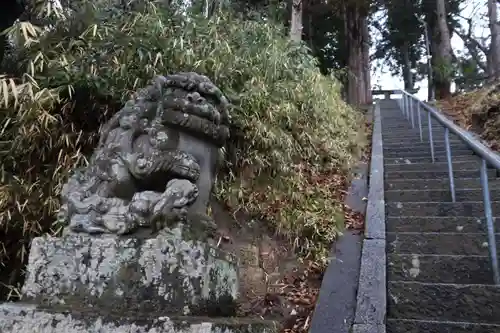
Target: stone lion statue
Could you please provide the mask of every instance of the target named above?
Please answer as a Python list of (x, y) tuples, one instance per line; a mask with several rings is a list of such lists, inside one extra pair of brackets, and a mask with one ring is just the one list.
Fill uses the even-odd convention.
[(62, 204), (57, 220), (68, 225), (71, 231), (94, 234), (111, 233), (122, 235), (133, 232), (142, 227), (157, 229), (189, 219), (202, 223), (211, 228), (216, 227), (206, 213), (211, 190), (215, 180), (219, 150), (229, 138), (230, 104), (225, 96), (207, 77), (194, 73), (180, 73), (175, 75), (155, 77), (150, 85), (136, 92), (133, 98), (103, 126), (100, 132), (99, 143), (93, 154), (87, 167), (74, 173), (62, 189)]

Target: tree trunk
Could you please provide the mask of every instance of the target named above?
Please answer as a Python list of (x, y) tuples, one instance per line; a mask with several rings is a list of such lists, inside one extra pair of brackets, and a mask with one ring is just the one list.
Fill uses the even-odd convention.
[(413, 76), (411, 72), (410, 53), (410, 49), (409, 42), (405, 41), (402, 48), (403, 62), (403, 69), (402, 67), (403, 72), (404, 86), (405, 90), (409, 91), (409, 90), (413, 89)]
[(442, 99), (450, 97), (451, 79), (452, 51), (450, 35), (447, 22), (445, 4), (444, 0), (436, 0), (436, 7), (438, 36), (437, 45), (435, 66), (436, 66), (435, 76), (436, 96), (437, 99)]
[(302, 40), (303, 22), (303, 0), (292, 0), (292, 12), (291, 16), (290, 35), (291, 40), (295, 42), (299, 42)]
[(367, 18), (363, 16), (362, 17), (360, 9), (356, 4), (346, 4), (344, 8), (344, 20), (346, 27), (346, 49), (348, 53), (348, 59), (347, 64), (349, 75), (348, 73), (347, 92), (347, 102), (353, 105), (359, 105), (367, 103), (367, 98), (365, 74), (365, 69), (363, 65), (364, 61), (363, 44), (363, 20)]
[(489, 74), (493, 76), (491, 78), (496, 80), (500, 78), (500, 26), (498, 22), (497, 8), (495, 0), (488, 0), (488, 10), (489, 24), (491, 35), (491, 41), (489, 53), (488, 70)]
[(368, 25), (368, 20), (366, 16), (363, 20), (363, 52), (362, 60), (364, 71), (364, 78), (366, 99), (365, 103), (370, 104), (372, 103), (371, 84), (371, 71), (369, 55), (370, 45), (370, 37)]

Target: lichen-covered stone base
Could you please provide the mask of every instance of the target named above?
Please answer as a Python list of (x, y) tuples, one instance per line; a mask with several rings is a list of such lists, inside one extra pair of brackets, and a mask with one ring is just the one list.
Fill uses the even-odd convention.
[(235, 301), (238, 295), (238, 281), (237, 262), (232, 256), (208, 245), (204, 242), (185, 239), (181, 227), (163, 232), (152, 238), (126, 238), (115, 236), (107, 236), (97, 237), (84, 234), (69, 234), (58, 238), (47, 236), (35, 238), (32, 243), (27, 270), (27, 276), (23, 289), (23, 299), (43, 305), (55, 306), (103, 308), (118, 314), (129, 311), (142, 313), (159, 312), (166, 314), (189, 315), (208, 315), (231, 316), (235, 310)]
[(133, 318), (111, 319), (104, 316), (92, 316), (80, 314), (55, 313), (39, 310), (34, 306), (18, 304), (0, 304), (0, 332), (5, 333), (277, 333), (280, 327), (274, 322), (270, 321), (241, 319), (237, 318), (231, 319), (218, 319), (189, 317), (173, 319), (168, 317), (142, 318), (138, 320)]

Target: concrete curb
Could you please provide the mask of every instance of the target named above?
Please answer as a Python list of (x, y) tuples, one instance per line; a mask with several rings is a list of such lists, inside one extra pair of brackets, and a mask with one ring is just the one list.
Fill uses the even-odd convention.
[(387, 285), (386, 280), (386, 255), (385, 222), (384, 178), (383, 152), (380, 107), (379, 101), (374, 107), (374, 121), (372, 139), (372, 152), (371, 157), (368, 199), (365, 222), (365, 238), (363, 242), (357, 297), (357, 302), (353, 328), (353, 332), (385, 333)]

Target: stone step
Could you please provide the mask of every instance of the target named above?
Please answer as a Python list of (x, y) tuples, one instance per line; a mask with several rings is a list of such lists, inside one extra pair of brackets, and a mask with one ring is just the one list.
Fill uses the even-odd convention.
[[(447, 177), (446, 178), (436, 179), (385, 179), (385, 186), (386, 190), (409, 190), (442, 189), (449, 189), (449, 181)], [(481, 188), (480, 178), (454, 178), (455, 189), (476, 188)], [(489, 180), (488, 184), (490, 189), (500, 187), (500, 180), (496, 177)]]
[[(386, 228), (387, 232), (418, 232), (427, 233), (438, 232), (451, 233), (455, 232), (468, 233), (487, 233), (485, 218), (471, 217), (429, 217), (425, 216), (421, 217), (411, 216), (401, 216), (399, 217), (390, 217), (386, 218)], [(494, 218), (495, 231), (500, 232), (500, 218)]]
[[(421, 142), (418, 132), (417, 134), (411, 133), (395, 135), (392, 134), (390, 135), (382, 135), (383, 143), (396, 143), (401, 142), (399, 143), (410, 145), (414, 143), (418, 143), (427, 142), (427, 143), (431, 140), (427, 134), (423, 134)], [(433, 135), (433, 144), (445, 144), (445, 140), (444, 135)], [(461, 141), (458, 136), (450, 136), (450, 143), (455, 143)]]
[[(431, 157), (431, 153), (430, 149), (425, 151), (424, 150), (420, 151), (394, 151), (384, 152), (384, 158), (404, 158), (427, 157)], [(473, 151), (469, 149), (457, 149), (452, 152), (452, 158), (463, 155), (474, 155)], [(435, 156), (439, 156), (446, 157), (446, 153), (445, 150), (437, 150), (434, 152)]]
[[(423, 157), (406, 158), (400, 157), (396, 157), (388, 158), (384, 157), (384, 165), (399, 164), (416, 164), (429, 163), (433, 163), (429, 153), (429, 156)], [(461, 156), (453, 156), (453, 163), (462, 162), (480, 162), (480, 158), (476, 155), (465, 155)], [(434, 163), (447, 163), (447, 159), (445, 155), (439, 155), (435, 157)]]
[[(388, 126), (393, 126), (402, 125), (411, 123), (411, 117), (409, 121), (402, 113), (400, 114), (395, 114), (391, 116), (389, 115), (383, 115), (382, 118), (383, 123)], [(421, 119), (421, 123), (423, 124), (427, 124), (427, 116), (422, 115)], [(443, 127), (440, 123), (434, 120), (431, 120), (432, 125), (435, 126)], [(416, 119), (418, 123), (418, 116), (414, 118)]]
[[(395, 129), (388, 127), (382, 127), (382, 135), (386, 138), (403, 136), (401, 137), (413, 136), (411, 135), (420, 137), (420, 132), (417, 123), (415, 128), (403, 128)], [(433, 128), (432, 135), (433, 133), (433, 138), (443, 138), (444, 141), (445, 132), (443, 129)], [(429, 132), (427, 126), (422, 126), (422, 137), (429, 137)], [(460, 139), (456, 134), (450, 133), (450, 139)]]
[[(418, 135), (416, 136), (412, 136), (411, 139), (401, 140), (401, 138), (386, 138), (388, 137), (383, 138), (383, 145), (394, 145), (398, 144), (403, 145), (410, 145), (418, 143), (419, 144), (425, 144), (430, 147), (429, 140), (426, 136), (423, 136), (423, 141), (424, 142), (420, 141), (420, 137)], [(438, 145), (444, 146), (446, 144), (445, 143), (444, 139), (439, 137), (440, 138), (433, 138), (433, 143), (435, 146)], [(450, 144), (463, 144), (463, 143), (460, 139), (456, 138), (457, 139), (451, 139), (449, 140)]]
[[(405, 117), (401, 114), (400, 116), (396, 115), (393, 117), (382, 116), (382, 122), (383, 126), (393, 127), (394, 128), (398, 128), (398, 126), (405, 127), (411, 127), (411, 116), (409, 119)], [(432, 126), (436, 128), (443, 128), (443, 127), (439, 122), (435, 121), (431, 121)], [(427, 117), (421, 117), (421, 121), (422, 125), (427, 125), (428, 121), (427, 122)], [(415, 119), (415, 125), (418, 126), (418, 117), (415, 113), (414, 121)]]
[[(395, 112), (391, 114), (390, 113), (386, 114), (382, 114), (382, 119), (385, 123), (386, 125), (389, 124), (399, 124), (408, 123), (409, 121), (406, 117), (402, 112), (398, 110), (393, 110), (397, 112)], [(421, 122), (427, 124), (428, 120), (427, 115), (426, 113), (421, 113)], [(434, 125), (442, 127), (442, 126), (437, 120), (433, 119), (432, 118), (431, 123)], [(415, 119), (419, 119), (416, 113), (415, 114)], [(399, 111), (399, 115), (398, 113), (397, 111)], [(411, 123), (411, 119), (410, 117), (410, 121)]]
[[(488, 238), (486, 233), (470, 233), (456, 232), (448, 233), (438, 232), (434, 233), (428, 232), (418, 232), (392, 233), (388, 232), (386, 235), (388, 253), (409, 254), (449, 255), (469, 255), (486, 256), (489, 254), (488, 245)], [(497, 234), (497, 248), (500, 248), (499, 238)]]
[[(384, 120), (382, 120), (382, 129), (381, 127), (382, 134), (390, 134), (392, 133), (397, 134), (420, 134), (418, 122), (416, 118), (414, 129), (411, 125), (411, 122), (402, 123), (396, 122), (391, 122), (391, 121), (384, 123)], [(436, 133), (440, 133), (445, 134), (445, 129), (440, 125), (432, 123), (432, 131), (433, 135)], [(422, 134), (428, 135), (429, 129), (426, 122), (422, 122)], [(450, 132), (449, 136), (458, 136), (454, 133)]]
[[(384, 164), (384, 171), (388, 172), (397, 171), (419, 171), (423, 170), (430, 171), (448, 171), (448, 162), (437, 162), (435, 163), (404, 163)], [(481, 166), (481, 160), (474, 160), (472, 161), (456, 161), (452, 162), (452, 166), (453, 170), (478, 170)]]
[(279, 324), (275, 321), (244, 318), (186, 317), (167, 317), (163, 314), (145, 313), (122, 313), (118, 316), (102, 311), (79, 311), (75, 305), (75, 311), (51, 311), (40, 309), (30, 304), (6, 303), (0, 305), (0, 333), (28, 333), (35, 332), (58, 333), (96, 333), (100, 332), (111, 333), (136, 332), (165, 333), (218, 333), (222, 332), (231, 333), (277, 333), (281, 330)]
[[(437, 171), (431, 170), (428, 171), (424, 169), (421, 171), (391, 171), (385, 172), (385, 178), (386, 182), (391, 181), (395, 179), (431, 179), (448, 178), (449, 176), (448, 170)], [(475, 169), (463, 170), (453, 170), (453, 178), (480, 178), (480, 172), (479, 167)], [(492, 169), (488, 169), (488, 176), (491, 178), (496, 178), (497, 174), (496, 170)]]
[[(411, 116), (409, 119), (404, 117), (401, 114), (401, 117), (382, 117), (382, 125), (384, 126), (391, 127), (396, 129), (399, 127), (411, 127)], [(443, 125), (436, 121), (431, 121), (431, 123), (434, 129), (439, 128), (443, 128)], [(427, 117), (421, 117), (420, 123), (427, 128)], [(415, 113), (414, 121), (415, 119), (415, 126), (418, 127), (418, 117)]]
[(486, 256), (443, 255), (400, 254), (390, 254), (388, 257), (388, 267), (387, 269), (389, 281), (409, 281), (433, 283), (479, 284), (494, 284), (493, 275), (490, 258)]
[[(392, 142), (384, 144), (383, 145), (384, 152), (388, 150), (393, 150), (391, 149), (399, 150), (407, 148), (412, 149), (430, 149), (430, 143), (426, 141), (422, 142), (418, 141), (418, 142), (407, 143), (397, 142)], [(462, 142), (456, 141), (452, 141), (454, 142), (449, 142), (452, 148), (452, 152), (454, 148), (461, 148), (470, 149), (468, 145)], [(434, 148), (441, 150), (445, 150), (445, 143), (441, 141), (438, 143), (434, 143)]]
[[(405, 135), (412, 134), (419, 135), (420, 131), (419, 130), (418, 121), (416, 121), (414, 129), (410, 124), (382, 124), (382, 134), (393, 135)], [(438, 135), (442, 135), (444, 138), (445, 130), (442, 126), (433, 124), (432, 129), (433, 136)], [(429, 130), (426, 123), (422, 123), (422, 134), (429, 135)], [(457, 137), (457, 135), (450, 131), (449, 135), (451, 136)]]
[[(458, 202), (454, 203), (450, 202), (392, 202), (386, 203), (386, 212), (387, 216), (455, 216), (478, 217), (484, 217), (483, 202), (469, 201), (467, 202)], [(500, 201), (492, 201), (492, 206), (493, 214), (500, 212)]]
[[(389, 135), (393, 134), (402, 135), (406, 135), (410, 134), (419, 135), (420, 133), (418, 122), (415, 122), (415, 126), (413, 129), (410, 124), (402, 124), (392, 123), (384, 124), (382, 120), (382, 126), (381, 131), (383, 135)], [(443, 138), (444, 136), (445, 130), (440, 126), (433, 124), (432, 129), (433, 137), (437, 134), (443, 134)], [(429, 135), (429, 130), (426, 122), (422, 124), (422, 135)], [(457, 137), (457, 135), (450, 131), (450, 137)]]
[[(429, 146), (423, 147), (414, 147), (408, 146), (410, 147), (392, 148), (384, 148), (383, 152), (385, 157), (386, 154), (393, 156), (397, 153), (401, 154), (412, 153), (421, 153), (422, 157), (428, 154), (430, 155), (431, 151)], [(460, 154), (461, 153), (470, 151), (472, 155), (473, 151), (471, 149), (465, 146), (461, 146), (463, 147), (453, 148), (452, 146), (451, 150), (452, 156), (456, 153)], [(443, 154), (447, 151), (444, 145), (442, 146), (434, 146), (434, 154)]]
[[(452, 200), (450, 189), (439, 190), (435, 189), (433, 190), (389, 190), (385, 192), (385, 201), (388, 202), (394, 201), (401, 202), (423, 202), (427, 201), (432, 202), (436, 202), (443, 201), (448, 202)], [(455, 191), (456, 201), (483, 201), (483, 190), (479, 188), (474, 189), (461, 189)], [(490, 196), (491, 200), (496, 200), (500, 201), (500, 188), (490, 188)]]
[[(389, 137), (408, 136), (412, 135), (420, 137), (420, 133), (419, 131), (418, 124), (414, 124), (417, 126), (414, 128), (400, 128), (396, 129), (389, 127), (382, 127), (382, 133), (383, 137)], [(433, 133), (433, 138), (444, 138), (445, 134), (444, 130), (440, 128), (433, 128), (432, 135)], [(429, 132), (427, 126), (422, 126), (422, 136), (429, 137)], [(450, 139), (453, 138), (458, 139), (458, 136), (450, 132)]]
[(462, 322), (439, 321), (409, 320), (402, 320), (387, 318), (386, 333), (500, 333), (500, 325)]
[(388, 282), (388, 295), (387, 299), (388, 305), (388, 317), (409, 319), (426, 320), (455, 321), (463, 321), (477, 323), (481, 323), (500, 324), (500, 307), (498, 306), (500, 299), (500, 288), (496, 286), (484, 285), (431, 284), (414, 282)]
[[(407, 119), (402, 117), (399, 119), (395, 118), (391, 119), (387, 118), (382, 118), (382, 129), (391, 129), (397, 131), (399, 130), (410, 129), (412, 128), (411, 122), (411, 118)], [(431, 122), (433, 130), (444, 130), (442, 125), (437, 122)], [(428, 130), (427, 125), (427, 119), (421, 118), (421, 122), (423, 129)], [(414, 122), (415, 128), (413, 129), (418, 131), (418, 117), (415, 117)]]

